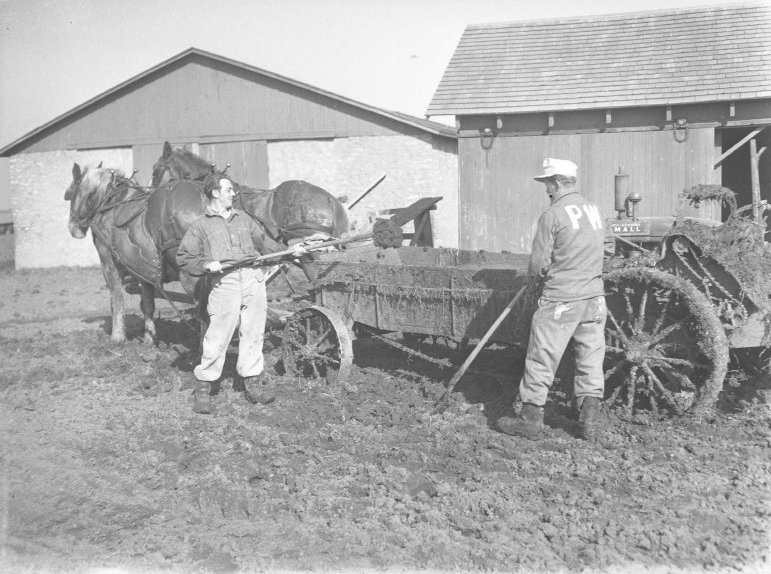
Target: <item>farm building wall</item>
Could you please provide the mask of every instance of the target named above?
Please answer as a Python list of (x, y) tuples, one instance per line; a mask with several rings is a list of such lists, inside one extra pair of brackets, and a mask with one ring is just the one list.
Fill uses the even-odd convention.
[[(458, 245), (457, 172), (457, 140), (426, 135), (422, 136), (385, 136), (306, 141), (294, 140), (274, 142), (224, 142), (197, 146), (201, 155), (223, 167), (227, 161), (232, 164), (228, 171), (237, 181), (258, 188), (271, 188), (288, 179), (304, 179), (326, 189), (335, 196), (345, 195), (351, 201), (385, 173), (387, 179), (353, 209), (351, 216), (362, 227), (370, 211), (405, 206), (422, 197), (444, 196), (431, 216), (435, 244), (454, 247)], [(73, 163), (77, 162), (84, 166), (103, 162), (105, 166), (118, 168), (129, 174), (142, 158), (151, 165), (161, 155), (162, 145), (144, 145), (132, 147), (86, 150), (64, 150), (18, 154), (10, 158), (10, 184), (15, 230), (15, 268), (98, 265), (99, 261), (90, 236), (85, 240), (73, 239), (68, 232), (69, 204), (62, 199), (70, 180)], [(142, 183), (149, 183), (150, 167), (143, 171)]]
[(95, 165), (104, 160), (104, 165), (114, 167), (131, 174), (132, 156), (131, 148), (119, 148), (84, 151), (54, 151), (20, 154), (11, 157), (9, 162), (11, 199), (14, 220), (15, 258), (16, 268), (25, 268), (67, 266), (91, 266), (100, 264), (90, 233), (85, 239), (72, 238), (68, 230), (69, 202), (64, 201), (64, 194), (72, 178), (72, 167), (75, 162), (85, 165)]
[[(202, 53), (192, 53), (138, 77), (55, 120), (5, 150), (10, 157), (10, 189), (17, 232), (16, 268), (64, 265), (92, 265), (98, 262), (92, 242), (72, 240), (67, 233), (68, 210), (62, 195), (71, 178), (72, 163), (95, 164), (102, 160), (105, 166), (121, 168), (128, 173), (137, 168), (136, 180), (149, 186), (154, 162), (161, 156), (164, 140), (176, 145), (189, 144), (190, 150), (224, 168), (227, 163), (232, 177), (246, 186), (268, 189), (287, 179), (306, 179), (338, 195), (356, 196), (385, 172), (389, 178), (355, 209), (360, 214), (372, 209), (401, 207), (420, 197), (442, 195), (434, 235), (444, 245), (457, 245), (457, 141), (453, 135), (434, 135), (431, 126), (423, 128), (420, 120), (375, 109), (241, 65)], [(56, 237), (56, 249), (50, 249), (49, 237)], [(35, 195), (31, 204), (24, 198), (33, 190)]]
[[(720, 183), (720, 171), (713, 168), (714, 161), (720, 153), (713, 128), (689, 129), (689, 136), (685, 142), (676, 142), (671, 131), (650, 131), (506, 137), (498, 135), (483, 147), (480, 137), (461, 138), (459, 142), (459, 159), (460, 247), (466, 249), (507, 250), (518, 253), (529, 253), (537, 220), (549, 203), (542, 184), (532, 179), (540, 170), (544, 157), (570, 159), (579, 165), (578, 189), (588, 199), (598, 204), (605, 217), (614, 216), (614, 176), (621, 166), (630, 176), (630, 191), (636, 191), (644, 197), (637, 210), (639, 216), (676, 214), (679, 191), (703, 183)], [(719, 219), (719, 210), (707, 208), (699, 211), (688, 210), (686, 214)]]
[(350, 203), (385, 174), (387, 178), (350, 211), (351, 222), (360, 230), (368, 221), (368, 214), (375, 211), (406, 206), (423, 197), (444, 197), (430, 214), (435, 246), (458, 247), (457, 140), (426, 136), (420, 137), (411, 136), (346, 138), (330, 140), (268, 142), (270, 186), (274, 187), (286, 179), (303, 179), (320, 186), (336, 196), (346, 196)]
[(400, 135), (421, 132), (415, 128), (313, 91), (246, 70), (241, 67), (201, 56), (193, 56), (145, 77), (125, 89), (98, 100), (34, 136), (14, 153), (63, 149), (101, 148), (145, 144), (162, 145), (163, 141), (207, 143), (286, 139), (309, 139), (377, 135)]

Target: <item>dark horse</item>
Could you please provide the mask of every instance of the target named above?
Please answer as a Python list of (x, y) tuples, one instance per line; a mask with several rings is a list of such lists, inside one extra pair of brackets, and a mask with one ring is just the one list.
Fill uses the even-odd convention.
[[(238, 194), (234, 204), (236, 208), (245, 211), (261, 222), (273, 239), (286, 243), (292, 239), (321, 233), (338, 238), (349, 231), (349, 222), (346, 209), (337, 199), (321, 188), (301, 180), (288, 180), (273, 189), (265, 190), (254, 189), (233, 182)], [(216, 172), (215, 167), (199, 156), (183, 148), (172, 148), (169, 142), (165, 142), (163, 153), (153, 168), (152, 186), (157, 187), (167, 178), (171, 181), (182, 180), (190, 180), (201, 181), (210, 173)]]

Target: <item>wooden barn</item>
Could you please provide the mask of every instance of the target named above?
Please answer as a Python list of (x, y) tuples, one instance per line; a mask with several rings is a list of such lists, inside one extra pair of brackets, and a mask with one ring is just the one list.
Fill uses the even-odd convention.
[(362, 223), (372, 211), (405, 206), (422, 197), (443, 196), (432, 216), (434, 244), (457, 247), (457, 135), (453, 127), (368, 105), (243, 63), (191, 48), (90, 100), (1, 149), (0, 156), (9, 157), (10, 189), (15, 231), (15, 263), (17, 268), (98, 264), (93, 242), (73, 239), (67, 233), (68, 206), (62, 196), (70, 181), (73, 162), (94, 166), (98, 162), (130, 172), (136, 167), (139, 182), (149, 184), (153, 165), (161, 155), (164, 141), (184, 146), (222, 167), (230, 163), (229, 173), (238, 181), (256, 188), (271, 188), (288, 179), (304, 179), (338, 196), (357, 197), (385, 173), (384, 182), (351, 210), (351, 219)]
[[(455, 115), (459, 134), (460, 248), (529, 252), (536, 220), (548, 203), (542, 185), (532, 180), (546, 157), (570, 159), (579, 165), (579, 187), (583, 194), (600, 205), (607, 217), (614, 216), (614, 177), (622, 168), (629, 176), (629, 189), (644, 196), (637, 213), (644, 216), (675, 214), (678, 193), (697, 184), (718, 183), (737, 191), (739, 206), (751, 203), (753, 185), (763, 199), (771, 199), (771, 154), (764, 155), (771, 133), (771, 63), (771, 6), (754, 4), (467, 26), (427, 110), (427, 116)], [(719, 209), (711, 208), (707, 216), (720, 219)]]

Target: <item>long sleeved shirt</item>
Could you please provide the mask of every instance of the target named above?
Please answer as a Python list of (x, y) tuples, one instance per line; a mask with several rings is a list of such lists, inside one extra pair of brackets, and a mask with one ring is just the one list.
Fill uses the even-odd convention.
[(602, 277), (603, 259), (608, 246), (609, 237), (605, 232), (603, 219), (598, 208), (574, 191), (569, 191), (554, 199), (552, 205), (540, 216), (532, 245), (529, 272), (543, 281), (542, 296), (547, 300), (565, 302), (587, 299), (604, 293)]
[(270, 238), (260, 226), (248, 215), (232, 208), (227, 218), (207, 206), (204, 211), (204, 215), (194, 221), (187, 230), (177, 251), (176, 260), (179, 266), (190, 275), (199, 276), (205, 273), (204, 265), (209, 262), (236, 260), (247, 257), (253, 257), (282, 250), (284, 246)]

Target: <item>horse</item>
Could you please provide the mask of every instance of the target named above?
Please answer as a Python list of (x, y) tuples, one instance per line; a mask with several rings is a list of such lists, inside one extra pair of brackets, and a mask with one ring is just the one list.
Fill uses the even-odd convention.
[[(140, 304), (144, 317), (144, 338), (146, 342), (155, 342), (156, 334), (153, 316), (155, 308), (155, 293), (162, 290), (165, 283), (179, 280), (183, 288), (196, 302), (199, 309), (206, 296), (206, 282), (189, 275), (180, 269), (176, 261), (177, 248), (191, 223), (202, 216), (208, 201), (200, 181), (175, 180), (164, 183), (154, 189), (142, 188), (119, 170), (98, 167), (82, 169), (76, 162), (72, 170), (72, 180), (65, 194), (65, 200), (70, 201), (69, 231), (74, 238), (84, 238), (90, 227), (110, 296), (112, 321), (111, 340), (122, 343), (126, 339), (124, 318), (123, 279), (129, 275), (139, 283), (141, 299)], [(262, 214), (269, 213), (275, 195), (258, 192), (242, 186), (235, 205), (261, 223)], [(305, 237), (317, 232), (316, 227), (298, 228)]]
[[(301, 180), (287, 180), (275, 188), (266, 190), (255, 189), (240, 184), (230, 178), (238, 194), (235, 205), (236, 209), (242, 209), (261, 222), (272, 239), (286, 243), (294, 239), (321, 233), (338, 238), (350, 230), (347, 211), (338, 200), (322, 188)], [(152, 186), (156, 187), (165, 181), (187, 180), (200, 181), (212, 173), (220, 173), (226, 178), (225, 172), (218, 172), (215, 166), (199, 156), (183, 148), (173, 148), (166, 140), (162, 155), (153, 167)]]
[[(160, 266), (157, 250), (145, 224), (144, 208), (150, 195), (126, 177), (121, 171), (102, 168), (101, 163), (95, 168), (82, 170), (76, 162), (72, 170), (72, 181), (66, 191), (64, 199), (70, 202), (69, 231), (74, 238), (83, 239), (90, 227), (100, 261), (103, 275), (110, 293), (112, 324), (111, 341), (122, 342), (126, 340), (122, 286), (123, 277), (130, 274), (139, 280), (141, 297), (140, 306), (143, 313), (145, 329), (144, 336), (145, 342), (151, 343), (155, 341), (156, 334), (153, 316), (155, 309), (155, 287), (159, 280), (157, 270)], [(136, 211), (137, 216), (126, 215), (126, 221), (119, 220), (118, 210), (122, 206), (122, 215), (128, 210)]]

